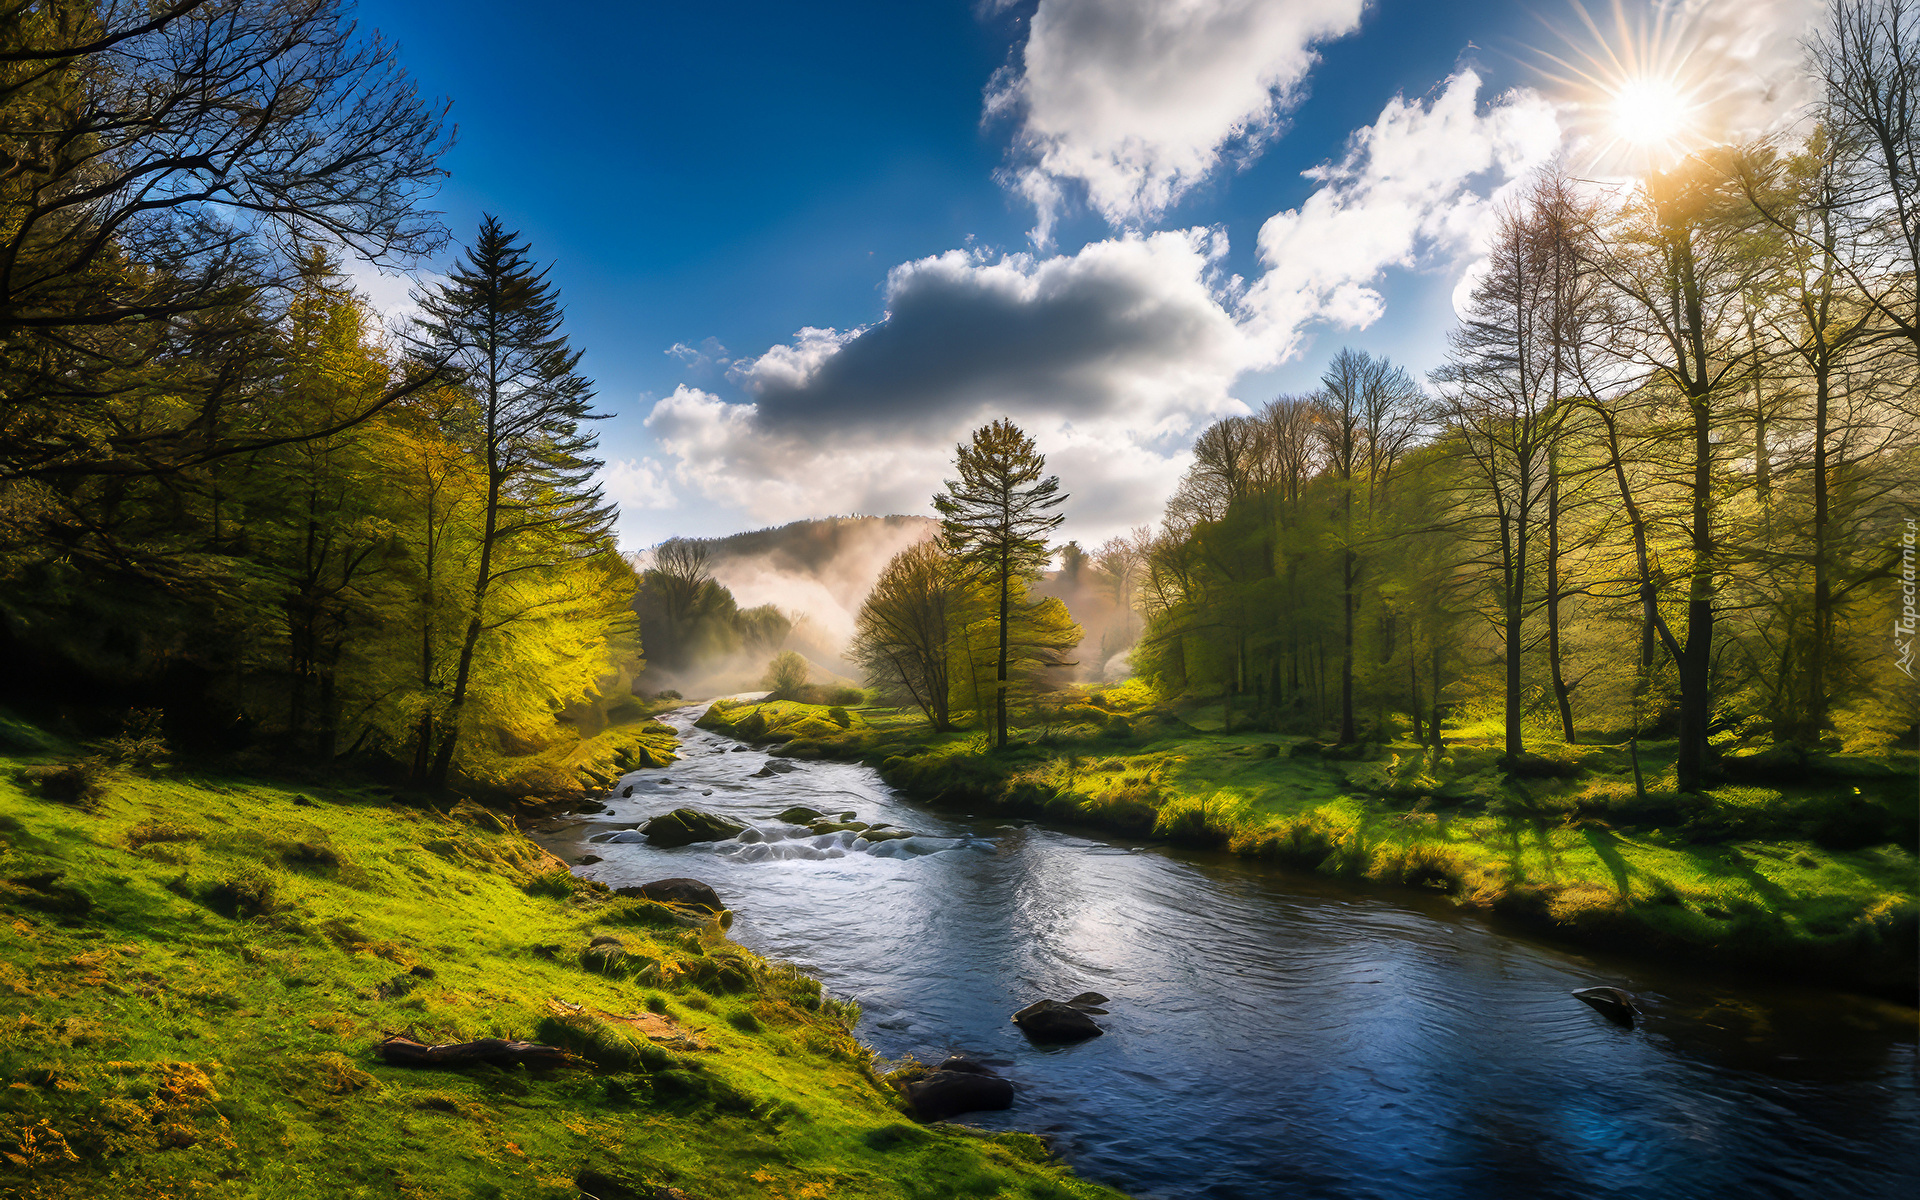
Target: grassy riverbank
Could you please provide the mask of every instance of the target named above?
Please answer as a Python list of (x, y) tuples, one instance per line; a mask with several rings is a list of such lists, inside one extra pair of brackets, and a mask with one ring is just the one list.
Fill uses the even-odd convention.
[(890, 783), (921, 799), (1086, 824), (1126, 834), (1229, 850), (1335, 876), (1445, 891), (1463, 905), (1494, 910), (1574, 942), (1747, 968), (1914, 1000), (1920, 905), (1916, 900), (1915, 759), (1828, 758), (1790, 765), (1753, 759), (1743, 777), (1691, 798), (1672, 791), (1672, 746), (1642, 743), (1643, 800), (1634, 785), (1630, 759), (1622, 747), (1541, 745), (1529, 778), (1511, 778), (1497, 766), (1498, 746), (1456, 730), (1440, 755), (1408, 743), (1370, 747), (1358, 757), (1299, 738), (1221, 731), (1221, 708), (1167, 706), (1132, 684), (1053, 709), (1007, 751), (991, 751), (978, 733), (931, 734), (917, 713), (776, 703), (715, 705), (701, 723), (756, 740), (782, 742), (790, 755), (859, 758), (877, 765)]
[[(68, 795), (39, 768), (71, 760), (73, 749), (10, 725), (13, 753), (0, 756), (0, 1168), (0, 1196), (62, 1198), (315, 1197), (577, 1198), (583, 1170), (630, 1189), (587, 1178), (598, 1196), (770, 1197), (1114, 1196), (1048, 1159), (1039, 1138), (916, 1125), (903, 1117), (849, 1031), (853, 1010), (821, 996), (818, 983), (729, 943), (715, 923), (583, 883), (487, 809), (406, 807), (373, 790), (164, 769), (108, 772), (97, 794)], [(382, 1066), (371, 1053), (385, 1031), (408, 1031), (431, 1043), (504, 1036), (561, 1044), (580, 1058), (566, 1070), (414, 1070)], [(586, 956), (592, 938), (618, 937), (626, 957)]]

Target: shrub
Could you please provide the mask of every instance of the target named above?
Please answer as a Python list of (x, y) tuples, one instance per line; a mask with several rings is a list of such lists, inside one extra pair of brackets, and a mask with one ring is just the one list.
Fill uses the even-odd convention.
[(795, 651), (781, 651), (768, 664), (762, 684), (772, 691), (772, 698), (785, 700), (795, 698), (806, 685), (810, 668), (806, 659)]
[(171, 751), (164, 739), (161, 728), (162, 718), (161, 709), (133, 709), (126, 716), (121, 734), (95, 744), (100, 757), (109, 765), (126, 767), (136, 771), (147, 772), (158, 766), (171, 756)]

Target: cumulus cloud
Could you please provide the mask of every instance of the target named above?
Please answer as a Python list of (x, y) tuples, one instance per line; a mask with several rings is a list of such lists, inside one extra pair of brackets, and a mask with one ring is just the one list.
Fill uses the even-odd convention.
[(1090, 205), (1117, 226), (1156, 218), (1235, 151), (1249, 155), (1277, 131), (1318, 57), (1314, 46), (1356, 30), (1366, 0), (1040, 0), (1017, 64), (1000, 72), (987, 90), (987, 112), (1019, 117), (1018, 145), (1025, 162), (1010, 172), (1010, 180), (1041, 212), (1036, 238), (1044, 243), (1068, 182), (1083, 189)]
[(856, 330), (805, 329), (791, 342), (737, 365), (733, 378), (750, 398), (733, 403), (707, 390), (684, 385), (656, 404), (646, 423), (683, 485), (768, 521), (829, 512), (921, 512), (949, 466), (954, 444), (985, 419), (1008, 414), (1038, 438), (1086, 511), (1099, 511), (1117, 527), (1150, 519), (1178, 471), (1179, 449), (1198, 424), (1243, 407), (1228, 394), (1233, 378), (1266, 358), (1226, 305), (1231, 286), (1216, 274), (1225, 239), (1214, 231), (1199, 229), (1107, 239), (1071, 255), (989, 257), (957, 251), (900, 265), (889, 275), (884, 318)]
[(1500, 193), (1551, 159), (1562, 143), (1557, 107), (1537, 93), (1522, 88), (1505, 94), (1483, 109), (1479, 101), (1480, 77), (1469, 69), (1450, 78), (1435, 96), (1423, 101), (1394, 97), (1374, 124), (1353, 133), (1343, 157), (1306, 173), (1320, 184), (1301, 206), (1269, 217), (1258, 235), (1258, 252), (1267, 272), (1250, 288), (1244, 304), (1249, 328), (1269, 344), (1292, 350), (1302, 330), (1315, 321), (1346, 328), (1364, 328), (1385, 313), (1385, 299), (1375, 284), (1388, 267), (1414, 268), (1424, 257), (1441, 256), (1452, 262), (1474, 248), (1474, 237)]
[(650, 458), (630, 459), (608, 461), (600, 472), (599, 481), (605, 495), (619, 506), (624, 514), (631, 510), (662, 510), (677, 507), (678, 498), (668, 474), (656, 460)]
[(902, 264), (889, 273), (882, 318), (855, 329), (808, 328), (757, 357), (736, 358), (727, 376), (742, 400), (687, 384), (656, 404), (646, 422), (680, 485), (769, 522), (834, 512), (921, 512), (950, 467), (954, 444), (985, 419), (1007, 414), (1035, 436), (1073, 497), (1073, 536), (1091, 538), (1154, 519), (1187, 463), (1185, 448), (1201, 424), (1247, 407), (1231, 392), (1238, 377), (1298, 352), (1305, 332), (1317, 324), (1364, 327), (1384, 311), (1380, 275), (1430, 259), (1466, 263), (1491, 200), (1553, 154), (1561, 140), (1555, 108), (1537, 94), (1518, 90), (1482, 105), (1478, 76), (1463, 71), (1426, 100), (1391, 100), (1374, 124), (1354, 134), (1343, 157), (1307, 173), (1318, 185), (1303, 206), (1269, 219), (1258, 240), (1264, 273), (1250, 285), (1222, 270), (1225, 234), (1204, 228), (1117, 236), (1068, 254), (1000, 256), (955, 251)]

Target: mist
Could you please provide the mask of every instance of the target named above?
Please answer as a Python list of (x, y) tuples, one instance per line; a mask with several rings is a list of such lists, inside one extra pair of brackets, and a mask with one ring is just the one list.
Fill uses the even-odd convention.
[[(705, 571), (732, 599), (726, 610), (746, 614), (765, 605), (778, 610), (788, 624), (776, 643), (756, 642), (749, 638), (734, 646), (708, 632), (689, 636), (679, 645), (642, 647), (650, 662), (635, 687), (651, 694), (671, 690), (693, 699), (758, 689), (771, 657), (782, 650), (796, 651), (810, 663), (810, 683), (828, 687), (862, 687), (859, 670), (844, 658), (859, 609), (884, 566), (896, 553), (936, 533), (939, 524), (928, 517), (838, 517), (797, 522), (700, 542), (709, 556)], [(654, 550), (636, 557), (642, 571), (654, 565)]]

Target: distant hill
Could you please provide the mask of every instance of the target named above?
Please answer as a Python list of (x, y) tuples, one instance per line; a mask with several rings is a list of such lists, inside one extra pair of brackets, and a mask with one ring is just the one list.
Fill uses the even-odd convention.
[(886, 562), (899, 551), (936, 533), (939, 522), (927, 516), (835, 517), (801, 521), (709, 540), (714, 577), (731, 591), (742, 608), (771, 603), (789, 613), (804, 613), (819, 629), (815, 644), (835, 658), (852, 634), (854, 617)]

